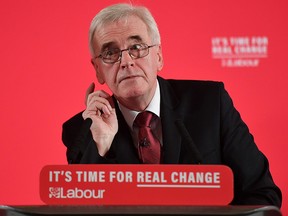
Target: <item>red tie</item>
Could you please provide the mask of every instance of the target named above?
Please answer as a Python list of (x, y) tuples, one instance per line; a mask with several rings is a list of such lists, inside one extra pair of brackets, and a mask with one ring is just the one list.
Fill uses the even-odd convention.
[(143, 163), (148, 164), (159, 164), (160, 162), (160, 144), (159, 140), (155, 137), (151, 129), (151, 121), (153, 117), (154, 114), (150, 112), (146, 111), (145, 112), (139, 113), (136, 118), (134, 122), (134, 123), (138, 128), (139, 126), (139, 134), (138, 132), (139, 143), (138, 147), (139, 155)]

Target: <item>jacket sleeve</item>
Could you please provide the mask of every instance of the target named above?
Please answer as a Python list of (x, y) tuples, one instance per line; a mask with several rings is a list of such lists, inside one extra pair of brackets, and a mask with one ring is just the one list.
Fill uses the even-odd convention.
[(228, 165), (233, 170), (234, 176), (234, 199), (232, 204), (263, 205), (273, 205), (281, 207), (282, 195), (280, 190), (273, 181), (269, 168), (269, 164), (267, 159), (263, 153), (259, 150), (254, 141), (254, 139), (245, 123), (243, 122), (239, 113), (234, 107), (232, 100), (224, 88), (223, 83), (220, 88), (221, 114), (221, 132), (222, 154), (224, 163)]
[(90, 130), (91, 120), (89, 119), (84, 121), (82, 117), (82, 112), (76, 115), (64, 123), (62, 127), (62, 140), (64, 144), (67, 148), (66, 154), (67, 160), (69, 164), (103, 164), (112, 163), (114, 162), (110, 159), (105, 158), (107, 157), (103, 157), (98, 154), (98, 150), (94, 141), (91, 134)]

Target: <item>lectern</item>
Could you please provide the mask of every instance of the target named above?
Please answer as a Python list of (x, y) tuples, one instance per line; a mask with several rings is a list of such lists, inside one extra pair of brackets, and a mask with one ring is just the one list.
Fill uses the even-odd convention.
[(281, 212), (277, 207), (271, 206), (236, 206), (228, 205), (231, 201), (233, 197), (233, 174), (229, 167), (221, 165), (159, 165), (155, 166), (147, 165), (72, 165), (50, 165), (44, 167), (40, 174), (40, 196), (45, 205), (22, 206), (0, 206), (0, 216), (64, 216), (69, 215), (78, 216), (93, 215), (97, 216), (118, 215), (165, 215), (218, 216), (232, 215), (237, 216), (281, 216)]
[(282, 216), (280, 211), (277, 207), (271, 206), (52, 206), (45, 205), (41, 206), (0, 206), (0, 216), (66, 216), (70, 215), (77, 216), (93, 215), (98, 216), (121, 215), (125, 216), (130, 215), (139, 215), (143, 216), (148, 215), (167, 215), (172, 216), (176, 215), (207, 216), (272, 216)]

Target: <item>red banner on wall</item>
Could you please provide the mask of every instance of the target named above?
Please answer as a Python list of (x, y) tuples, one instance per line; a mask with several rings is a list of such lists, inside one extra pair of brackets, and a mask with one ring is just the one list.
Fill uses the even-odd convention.
[(226, 166), (218, 165), (112, 165), (48, 165), (43, 168), (40, 174), (40, 196), (43, 202), (52, 205), (58, 204), (73, 205), (227, 205), (232, 201), (233, 195), (233, 175), (231, 169)]

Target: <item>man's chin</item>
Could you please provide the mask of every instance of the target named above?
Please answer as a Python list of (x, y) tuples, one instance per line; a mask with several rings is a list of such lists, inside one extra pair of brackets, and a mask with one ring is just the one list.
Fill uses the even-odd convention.
[(145, 92), (146, 92), (143, 87), (143, 86), (140, 88), (134, 88), (128, 87), (124, 89), (126, 90), (122, 90), (120, 94), (117, 96), (115, 97), (120, 101), (122, 100), (127, 101), (131, 101), (136, 99), (139, 98), (143, 97), (144, 94), (145, 96)]

